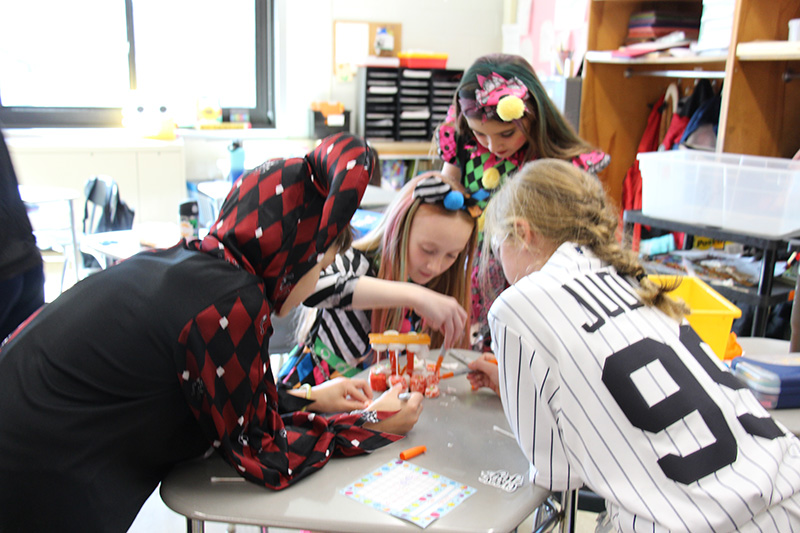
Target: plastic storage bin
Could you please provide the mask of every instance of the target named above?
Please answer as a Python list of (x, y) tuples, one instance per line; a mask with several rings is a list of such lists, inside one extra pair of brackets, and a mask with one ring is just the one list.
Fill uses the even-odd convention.
[(642, 178), (642, 212), (647, 216), (724, 228), (728, 230), (774, 237), (784, 236), (800, 230), (800, 162), (787, 159), (685, 150), (675, 150), (666, 152), (650, 152), (637, 154)]
[(680, 285), (673, 291), (668, 294), (683, 300), (691, 308), (691, 313), (687, 318), (688, 322), (700, 337), (714, 352), (720, 359), (724, 358), (733, 320), (741, 316), (741, 310), (699, 278), (687, 276), (651, 275), (651, 279), (658, 283), (671, 285), (677, 277), (681, 279)]

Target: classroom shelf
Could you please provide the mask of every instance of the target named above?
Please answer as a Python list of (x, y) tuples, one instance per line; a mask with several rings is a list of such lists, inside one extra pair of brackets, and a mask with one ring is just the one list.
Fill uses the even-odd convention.
[(584, 69), (579, 134), (587, 142), (611, 154), (611, 164), (599, 175), (613, 201), (619, 204), (622, 198), (623, 182), (629, 168), (635, 163), (637, 151), (652, 105), (678, 77), (683, 79), (682, 87), (685, 91), (693, 86), (694, 79), (705, 75), (689, 76), (694, 70), (713, 71), (721, 91), (721, 103), (716, 152), (791, 158), (800, 146), (800, 82), (786, 83), (797, 78), (800, 71), (800, 43), (786, 41), (789, 20), (800, 16), (800, 0), (734, 0), (729, 41), (731, 47), (725, 53), (713, 55), (627, 59), (613, 58), (612, 53), (625, 43), (631, 14), (650, 9), (703, 12), (704, 0), (671, 1), (665, 0), (589, 0), (589, 21)]
[(736, 56), (741, 61), (800, 61), (800, 42), (778, 41), (755, 41), (751, 42), (739, 43), (736, 48)]
[(461, 70), (370, 67), (359, 67), (357, 77), (359, 86), (358, 91), (358, 134), (370, 140), (417, 142), (430, 141), (436, 126), (444, 120), (455, 91), (463, 73)]
[(722, 229), (722, 228), (661, 219), (645, 215), (639, 210), (626, 210), (623, 214), (626, 238), (631, 235), (634, 223), (642, 224), (671, 231), (683, 232), (689, 235), (699, 235), (710, 238), (741, 243), (763, 251), (763, 256), (758, 286), (756, 290), (743, 287), (727, 287), (714, 285), (715, 289), (730, 300), (756, 306), (752, 329), (752, 336), (757, 337), (765, 336), (769, 307), (776, 304), (789, 301), (792, 294), (792, 287), (773, 283), (777, 251), (787, 249), (789, 239), (783, 236), (772, 238), (768, 236), (754, 235)]

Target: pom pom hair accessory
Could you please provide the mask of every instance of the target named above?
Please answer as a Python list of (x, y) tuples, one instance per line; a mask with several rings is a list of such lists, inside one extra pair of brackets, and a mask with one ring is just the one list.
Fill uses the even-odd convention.
[(477, 218), (482, 213), (476, 201), (468, 195), (454, 189), (439, 177), (434, 175), (421, 180), (416, 186), (413, 193), (414, 198), (420, 198), (423, 202), (432, 204), (439, 203), (449, 210), (454, 211), (462, 209), (468, 212), (473, 218)]
[(474, 100), (466, 97), (460, 97), (459, 102), (464, 113), (468, 115), (474, 114), (479, 110), (483, 112), (484, 119), (496, 117), (503, 121), (508, 122), (522, 118), (526, 110), (524, 101), (528, 96), (528, 89), (516, 76), (507, 80), (498, 73), (494, 72), (489, 76), (478, 75), (477, 80), (479, 88), (475, 90)]

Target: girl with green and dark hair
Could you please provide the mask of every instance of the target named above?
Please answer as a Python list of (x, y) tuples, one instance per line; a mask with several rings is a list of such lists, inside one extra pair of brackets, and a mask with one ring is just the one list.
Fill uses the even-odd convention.
[[(519, 55), (491, 54), (479, 58), (466, 70), (458, 87), (446, 119), (436, 130), (435, 138), (440, 156), (444, 162), (442, 173), (449, 178), (460, 181), (477, 204), (482, 209), (499, 186), (526, 162), (542, 158), (552, 158), (570, 161), (578, 168), (595, 174), (608, 166), (609, 156), (591, 146), (580, 138), (549, 97), (530, 64)], [(487, 307), (473, 275), (473, 318), (477, 331), (476, 349), (488, 349), (488, 330), (485, 319)], [(494, 282), (502, 286), (505, 282), (501, 272), (495, 268)]]

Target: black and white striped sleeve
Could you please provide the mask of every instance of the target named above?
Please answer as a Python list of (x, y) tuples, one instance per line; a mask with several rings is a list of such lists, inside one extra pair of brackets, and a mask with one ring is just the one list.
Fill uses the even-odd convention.
[(317, 308), (349, 308), (352, 304), (353, 293), (357, 280), (363, 276), (370, 275), (372, 270), (369, 258), (361, 251), (351, 248), (346, 251), (337, 255), (334, 261), (321, 275), (314, 292), (305, 300), (304, 305)]

